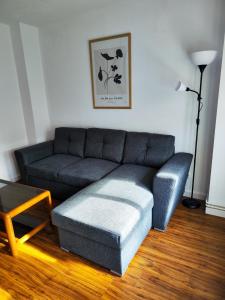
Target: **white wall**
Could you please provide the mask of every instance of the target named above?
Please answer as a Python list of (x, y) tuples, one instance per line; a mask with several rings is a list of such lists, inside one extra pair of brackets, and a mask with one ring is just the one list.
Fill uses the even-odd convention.
[(36, 141), (36, 137), (34, 119), (31, 98), (29, 86), (25, 62), (24, 51), (21, 36), (19, 24), (18, 22), (10, 22), (9, 24), (10, 26), (11, 36), (15, 61), (16, 70), (20, 93), (24, 119), (28, 141), (29, 144), (34, 144)]
[(18, 147), (21, 147), (25, 144), (27, 144), (27, 138), (22, 107), (16, 71), (9, 26), (0, 23), (0, 39), (1, 43), (0, 50), (0, 178), (16, 180), (18, 175), (13, 158), (12, 150)]
[[(85, 13), (60, 23), (56, 23), (40, 29), (40, 34), (50, 116), (52, 128), (62, 125), (87, 127), (92, 126), (174, 134), (176, 138), (176, 151), (194, 152), (195, 121), (197, 105), (195, 96), (188, 93), (176, 93), (174, 89), (178, 79), (182, 79), (192, 87), (198, 89), (199, 79), (199, 70), (191, 63), (188, 53), (197, 50), (217, 49), (221, 54), (224, 25), (224, 16), (225, 2), (221, 0), (190, 0), (186, 1), (174, 0), (146, 0), (138, 1), (131, 0), (115, 2), (112, 6)], [(121, 33), (132, 32), (132, 82), (133, 108), (129, 110), (93, 110), (92, 102), (88, 45), (88, 39)], [(220, 57), (205, 71), (203, 87), (204, 105), (201, 122), (195, 193), (197, 197), (204, 198), (208, 190), (210, 165), (219, 79), (221, 62)], [(190, 190), (189, 184), (186, 190)]]
[(35, 133), (36, 138), (36, 142), (40, 142), (46, 140), (48, 136), (48, 132), (50, 129), (50, 121), (49, 117), (47, 100), (45, 87), (45, 83), (43, 70), (42, 63), (39, 40), (39, 33), (38, 28), (26, 24), (20, 23), (20, 30), (23, 48), (25, 63), (26, 70), (30, 96)]
[(0, 178), (11, 180), (15, 180), (19, 179), (19, 173), (16, 167), (13, 153), (15, 149), (46, 140), (49, 136), (50, 123), (45, 86), (44, 75), (42, 67), (42, 61), (40, 49), (39, 36), (38, 28), (24, 24), (20, 24), (17, 22), (11, 22), (7, 25), (0, 22)]
[(225, 170), (224, 166), (225, 146), (225, 94), (225, 42), (224, 47), (222, 67), (220, 83), (220, 88), (218, 102), (216, 122), (215, 133), (213, 154), (211, 174), (210, 188), (208, 200), (206, 206), (206, 213), (212, 214), (225, 217)]

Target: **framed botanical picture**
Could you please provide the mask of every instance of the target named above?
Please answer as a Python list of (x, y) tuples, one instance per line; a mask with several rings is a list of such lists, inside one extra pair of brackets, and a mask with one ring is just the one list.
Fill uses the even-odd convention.
[(109, 109), (126, 109), (131, 108), (131, 34), (128, 33), (112, 36), (95, 39), (89, 41), (90, 60), (92, 87), (93, 105), (94, 108)]

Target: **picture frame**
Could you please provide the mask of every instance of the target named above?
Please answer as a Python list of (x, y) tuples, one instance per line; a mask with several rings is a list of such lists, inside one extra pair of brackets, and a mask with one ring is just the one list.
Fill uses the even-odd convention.
[(131, 32), (122, 34), (93, 39), (89, 40), (90, 67), (92, 88), (93, 108), (96, 109), (130, 109), (132, 104), (131, 95)]

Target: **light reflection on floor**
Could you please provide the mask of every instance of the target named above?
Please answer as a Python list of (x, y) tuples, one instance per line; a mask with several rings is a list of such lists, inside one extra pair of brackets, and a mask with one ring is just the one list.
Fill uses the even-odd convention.
[[(58, 262), (57, 261), (57, 259), (53, 257), (39, 249), (32, 245), (27, 243), (23, 243), (25, 244), (19, 245), (18, 250), (18, 256), (23, 253), (24, 254), (28, 255), (40, 260), (45, 261), (52, 263)], [(1, 240), (0, 246), (0, 250), (2, 253), (5, 249), (8, 253), (6, 254), (10, 256), (10, 252), (8, 250), (8, 249), (6, 250), (9, 246), (7, 244), (3, 244)], [(2, 300), (1, 297), (0, 300)]]
[(10, 294), (6, 291), (1, 288), (0, 289), (0, 299), (3, 300), (11, 300), (12, 298)]
[(18, 251), (22, 253), (26, 254), (35, 258), (46, 261), (52, 263), (58, 262), (57, 261), (57, 259), (53, 257), (32, 245), (27, 243), (23, 243), (25, 244), (20, 245)]

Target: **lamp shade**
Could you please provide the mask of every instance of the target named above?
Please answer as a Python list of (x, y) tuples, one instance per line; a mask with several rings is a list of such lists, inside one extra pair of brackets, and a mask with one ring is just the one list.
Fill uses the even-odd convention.
[(187, 86), (183, 83), (180, 81), (179, 81), (177, 86), (175, 90), (181, 92), (187, 91)]
[(211, 63), (215, 58), (217, 54), (217, 51), (213, 50), (210, 50), (206, 51), (200, 51), (194, 52), (191, 54), (191, 58), (194, 64), (198, 66), (201, 65), (207, 65)]

